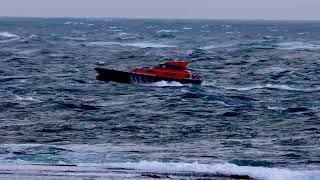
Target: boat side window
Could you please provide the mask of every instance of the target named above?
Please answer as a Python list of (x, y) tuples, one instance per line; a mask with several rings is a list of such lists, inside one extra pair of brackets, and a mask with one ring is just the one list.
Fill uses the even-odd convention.
[(162, 64), (157, 64), (159, 65), (154, 66), (154, 68), (166, 68), (166, 66)]
[(169, 69), (184, 70), (184, 68), (178, 66), (170, 65), (160, 64), (153, 67), (156, 68)]
[(183, 68), (179, 66), (170, 65), (166, 65), (166, 68), (169, 69), (183, 70)]

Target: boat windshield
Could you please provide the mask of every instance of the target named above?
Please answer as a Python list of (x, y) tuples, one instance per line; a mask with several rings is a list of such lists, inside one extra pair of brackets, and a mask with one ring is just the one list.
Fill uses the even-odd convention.
[(179, 66), (169, 65), (164, 64), (160, 64), (156, 66), (153, 67), (155, 68), (170, 69), (183, 70), (185, 69)]

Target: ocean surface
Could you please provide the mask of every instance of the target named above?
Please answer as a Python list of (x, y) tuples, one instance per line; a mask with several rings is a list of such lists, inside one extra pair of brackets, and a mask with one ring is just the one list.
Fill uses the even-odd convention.
[[(280, 21), (168, 20), (90, 19), (11, 18), (0, 18), (0, 177), (4, 176), (1, 172), (9, 171), (11, 167), (29, 167), (29, 165), (64, 165), (91, 168), (120, 169), (126, 171), (173, 174), (186, 173), (203, 173), (227, 175), (240, 175), (262, 180), (285, 179), (320, 180), (320, 22)], [(169, 59), (188, 59), (191, 63), (190, 68), (194, 71), (200, 73), (204, 81), (201, 85), (183, 85), (177, 82), (160, 82), (149, 84), (122, 84), (97, 81), (94, 67), (102, 67), (126, 70), (138, 67), (155, 65)]]

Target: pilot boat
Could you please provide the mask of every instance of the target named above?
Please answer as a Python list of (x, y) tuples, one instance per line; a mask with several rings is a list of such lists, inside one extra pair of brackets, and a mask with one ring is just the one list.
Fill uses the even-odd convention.
[(97, 79), (103, 81), (107, 81), (107, 82), (111, 81), (121, 83), (151, 83), (161, 81), (173, 82), (178, 82), (184, 84), (201, 84), (202, 80), (199, 74), (190, 72), (192, 71), (187, 68), (189, 62), (185, 61), (168, 61), (157, 65), (153, 67), (146, 67), (134, 69), (128, 72), (126, 71), (121, 71), (112, 69), (100, 68), (94, 68), (98, 73)]

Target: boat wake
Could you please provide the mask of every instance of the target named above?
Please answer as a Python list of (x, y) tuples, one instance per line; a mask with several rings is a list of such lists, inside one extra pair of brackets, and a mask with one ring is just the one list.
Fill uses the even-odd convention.
[(178, 82), (173, 81), (171, 82), (164, 81), (160, 81), (158, 82), (145, 84), (146, 86), (150, 86), (163, 87), (181, 87), (185, 85)]

